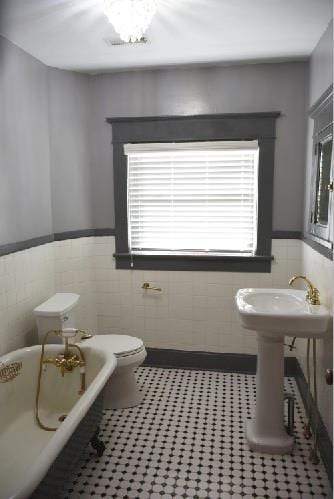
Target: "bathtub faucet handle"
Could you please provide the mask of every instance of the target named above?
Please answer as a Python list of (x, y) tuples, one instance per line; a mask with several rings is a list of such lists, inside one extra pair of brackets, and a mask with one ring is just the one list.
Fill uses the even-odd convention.
[(52, 364), (59, 368), (63, 377), (65, 372), (69, 372), (78, 367), (84, 367), (85, 363), (83, 359), (81, 359), (75, 354), (69, 356), (64, 354), (60, 354), (53, 358), (46, 358), (43, 360), (43, 364)]

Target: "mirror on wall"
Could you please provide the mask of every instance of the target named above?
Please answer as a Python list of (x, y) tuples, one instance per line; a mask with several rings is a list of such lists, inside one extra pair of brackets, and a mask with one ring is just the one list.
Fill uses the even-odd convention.
[(329, 248), (333, 248), (333, 179), (334, 175), (333, 166), (333, 90), (331, 86), (314, 106), (311, 110), (310, 115), (314, 121), (313, 134), (313, 164), (309, 226), (309, 235), (319, 243)]

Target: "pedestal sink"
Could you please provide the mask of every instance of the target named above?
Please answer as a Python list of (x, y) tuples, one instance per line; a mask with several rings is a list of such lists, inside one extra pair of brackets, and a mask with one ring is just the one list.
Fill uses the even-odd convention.
[(294, 443), (294, 438), (286, 433), (284, 422), (284, 390), (283, 386), (284, 378), (284, 336), (288, 336), (304, 338), (321, 338), (325, 333), (329, 324), (330, 316), (326, 307), (319, 305), (310, 305), (306, 300), (306, 292), (292, 289), (265, 289), (247, 288), (238, 290), (235, 299), (240, 315), (243, 327), (248, 330), (256, 330), (258, 346), (256, 407), (254, 420), (248, 422), (246, 429), (246, 437), (249, 446), (252, 450), (274, 454), (285, 454), (292, 450)]

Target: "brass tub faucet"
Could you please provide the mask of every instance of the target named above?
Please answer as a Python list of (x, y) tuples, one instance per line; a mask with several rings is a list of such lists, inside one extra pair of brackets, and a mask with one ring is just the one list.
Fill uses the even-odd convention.
[[(46, 364), (51, 364), (59, 368), (62, 376), (64, 376), (66, 372), (72, 372), (74, 369), (79, 368), (80, 374), (80, 389), (78, 394), (82, 395), (86, 389), (86, 362), (84, 352), (78, 345), (69, 343), (69, 338), (74, 336), (78, 333), (85, 335), (87, 334), (83, 331), (70, 328), (62, 330), (50, 330), (45, 335), (41, 347), (41, 354), (39, 364), (39, 369), (37, 381), (37, 386), (35, 402), (35, 414), (37, 423), (40, 428), (47, 431), (56, 431), (58, 428), (47, 426), (42, 423), (39, 414), (39, 400), (41, 388), (41, 383), (43, 371), (43, 366)], [(45, 357), (45, 347), (49, 334), (56, 334), (64, 339), (64, 351), (58, 354), (54, 357)], [(77, 353), (72, 352), (71, 350), (75, 349)]]
[(306, 296), (306, 300), (312, 305), (320, 305), (320, 300), (319, 291), (306, 276), (301, 275), (297, 275), (292, 277), (289, 281), (289, 285), (291, 286), (296, 280), (300, 279), (305, 281), (308, 287), (307, 295)]
[[(81, 359), (75, 354), (70, 354), (66, 356), (63, 354), (59, 354), (55, 357), (45, 358), (44, 357), (43, 364), (52, 364), (59, 368), (63, 377), (65, 372), (69, 372), (78, 367), (84, 367), (85, 363), (81, 357)], [(73, 347), (73, 345), (70, 346)]]

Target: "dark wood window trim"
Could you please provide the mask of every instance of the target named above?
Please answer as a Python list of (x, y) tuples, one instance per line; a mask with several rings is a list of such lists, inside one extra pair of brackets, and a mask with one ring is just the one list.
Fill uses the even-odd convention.
[[(313, 140), (312, 147), (313, 151), (312, 158), (312, 169), (310, 183), (310, 204), (306, 222), (307, 226), (304, 236), (304, 242), (328, 259), (333, 260), (333, 228), (329, 226), (334, 222), (330, 218), (327, 232), (318, 227), (318, 224), (313, 222), (313, 213), (316, 196), (316, 180), (318, 165), (318, 155), (319, 143), (326, 137), (333, 136), (333, 85), (332, 83), (309, 110), (309, 116), (313, 121)], [(329, 199), (329, 207), (333, 203), (333, 199)]]
[[(274, 162), (274, 153), (276, 134), (276, 120), (280, 115), (279, 111), (262, 113), (220, 114), (214, 115), (117, 118), (106, 118), (107, 122), (112, 125), (115, 215), (116, 269), (181, 270), (207, 270), (253, 272), (270, 272), (272, 259), (271, 252)], [(128, 245), (127, 204), (127, 159), (124, 153), (124, 144), (133, 143), (211, 141), (227, 140), (257, 140), (259, 144), (258, 209), (258, 243), (256, 256), (233, 256), (153, 255), (130, 255)]]

